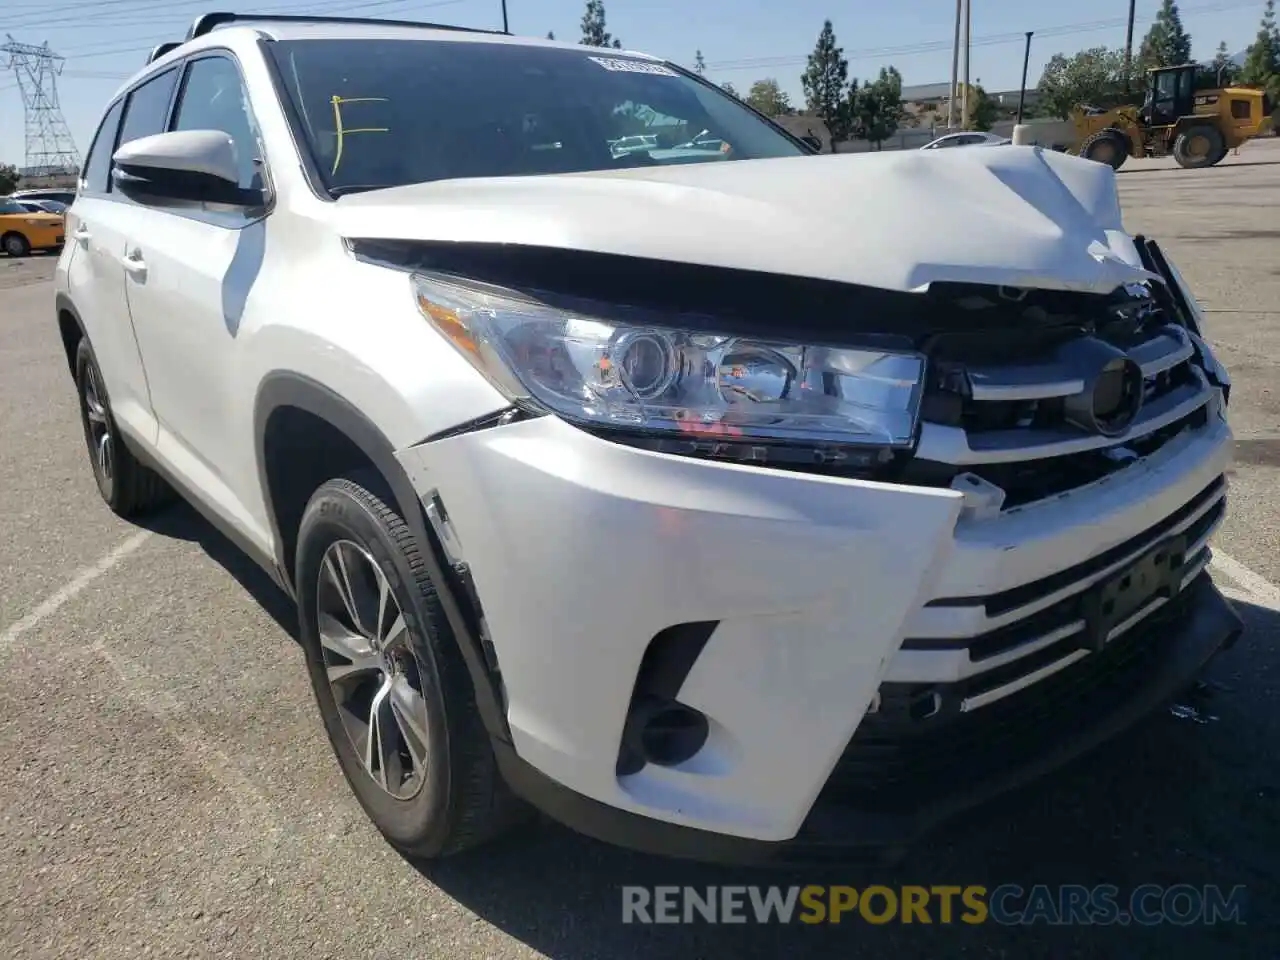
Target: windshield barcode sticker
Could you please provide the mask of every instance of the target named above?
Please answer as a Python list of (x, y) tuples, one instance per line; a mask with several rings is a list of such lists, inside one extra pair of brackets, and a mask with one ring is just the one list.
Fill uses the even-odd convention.
[(587, 58), (600, 65), (605, 69), (615, 72), (627, 72), (675, 77), (680, 76), (677, 72), (662, 64), (636, 60), (615, 58), (597, 57), (592, 56)]

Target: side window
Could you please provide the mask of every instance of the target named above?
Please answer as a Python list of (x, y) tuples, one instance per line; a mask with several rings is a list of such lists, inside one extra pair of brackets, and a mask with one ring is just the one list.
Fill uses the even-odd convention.
[(107, 113), (94, 139), (84, 165), (80, 188), (83, 193), (104, 193), (109, 190), (110, 182), (111, 157), (114, 151), (124, 105), (124, 100), (115, 103)]
[(178, 68), (172, 68), (143, 83), (129, 94), (119, 141), (119, 145), (164, 131), (171, 99), (178, 76)]
[(175, 130), (216, 130), (228, 134), (235, 144), (240, 173), (239, 186), (243, 188), (260, 188), (261, 180), (257, 161), (260, 153), (259, 143), (250, 118), (245, 91), (237, 65), (227, 57), (213, 56), (194, 60), (188, 67), (171, 128)]

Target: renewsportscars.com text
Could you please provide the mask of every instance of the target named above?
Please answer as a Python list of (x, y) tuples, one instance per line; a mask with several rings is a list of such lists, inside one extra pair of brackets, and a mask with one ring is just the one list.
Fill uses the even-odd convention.
[(990, 888), (980, 885), (884, 886), (727, 886), (698, 888), (674, 886), (622, 886), (622, 920), (630, 924), (732, 923), (783, 924), (828, 924), (845, 922), (874, 924), (1125, 925), (1150, 926), (1164, 924), (1183, 926), (1243, 923), (1245, 888), (1239, 885), (1228, 890), (1215, 886), (1146, 884), (1124, 893), (1115, 885), (1037, 885), (1027, 888), (1013, 883)]

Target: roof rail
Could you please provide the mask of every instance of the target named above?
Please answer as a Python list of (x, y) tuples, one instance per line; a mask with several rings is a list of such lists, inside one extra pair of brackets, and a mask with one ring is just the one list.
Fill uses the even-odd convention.
[(181, 41), (174, 41), (160, 44), (153, 48), (148, 57), (146, 63), (150, 64), (183, 44)]
[(353, 17), (274, 14), (240, 14), (229, 12), (211, 12), (198, 17), (188, 32), (184, 42), (209, 33), (218, 27), (230, 24), (260, 21), (305, 24), (337, 24), (398, 26), (501, 35), (509, 35), (510, 32), (415, 21)]

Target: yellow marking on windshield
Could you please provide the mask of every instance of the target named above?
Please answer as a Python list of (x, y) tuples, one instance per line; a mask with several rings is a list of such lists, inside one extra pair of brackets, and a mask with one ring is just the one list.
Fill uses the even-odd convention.
[(354, 128), (344, 128), (341, 107), (345, 104), (361, 102), (387, 102), (388, 98), (365, 97), (361, 98), (344, 98), (338, 95), (332, 95), (331, 102), (333, 107), (337, 142), (335, 156), (331, 174), (335, 175), (342, 160), (345, 136), (349, 134), (364, 133), (389, 132), (389, 128), (384, 127)]

